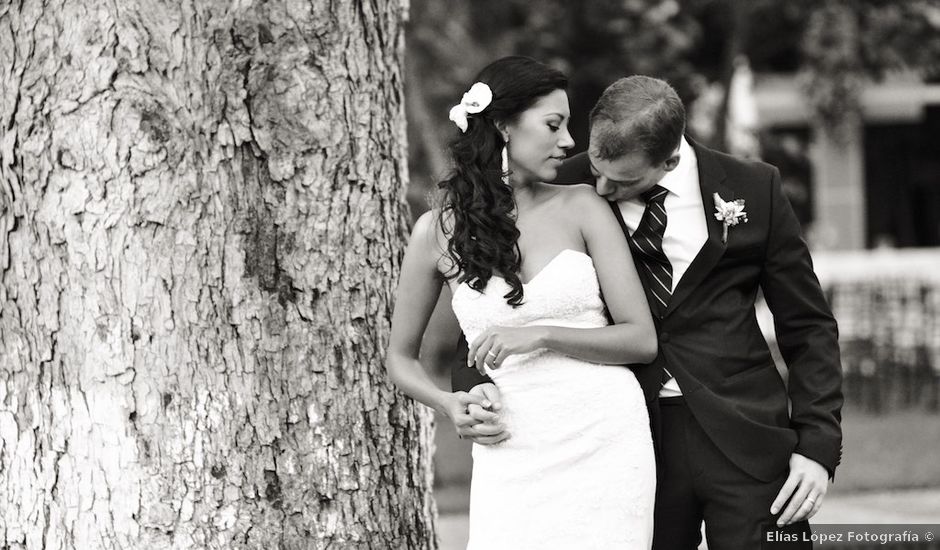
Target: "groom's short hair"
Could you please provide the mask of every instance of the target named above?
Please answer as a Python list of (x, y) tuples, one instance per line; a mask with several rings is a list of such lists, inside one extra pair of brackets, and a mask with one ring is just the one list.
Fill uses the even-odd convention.
[(666, 81), (646, 76), (634, 75), (617, 80), (606, 89), (591, 112), (590, 118), (591, 130), (590, 150), (602, 160), (614, 160), (626, 154), (638, 151), (646, 152), (652, 164), (664, 162), (678, 147), (685, 128), (685, 109), (676, 91)]

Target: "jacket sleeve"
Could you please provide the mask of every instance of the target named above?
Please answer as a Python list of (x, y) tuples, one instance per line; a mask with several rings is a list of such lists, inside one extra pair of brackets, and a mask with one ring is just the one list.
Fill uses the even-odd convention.
[(775, 167), (771, 177), (771, 213), (765, 263), (761, 278), (761, 288), (774, 318), (777, 342), (788, 369), (788, 391), (792, 406), (791, 427), (796, 430), (799, 438), (795, 452), (824, 465), (832, 476), (841, 459), (842, 439), (841, 425), (842, 389), (842, 375), (837, 326), (814, 271), (808, 248), (802, 237), (799, 223), (781, 188), (779, 172)]
[(451, 369), (451, 381), (452, 391), (468, 391), (477, 385), (485, 383), (493, 383), (490, 378), (480, 374), (476, 369), (468, 367), (466, 362), (468, 350), (468, 345), (464, 334), (462, 332), (458, 346), (458, 352)]

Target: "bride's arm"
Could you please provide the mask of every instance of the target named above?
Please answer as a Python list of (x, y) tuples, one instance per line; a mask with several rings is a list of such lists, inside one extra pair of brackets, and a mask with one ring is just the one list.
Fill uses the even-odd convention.
[(475, 359), (479, 370), (485, 362), (496, 369), (507, 356), (543, 348), (587, 361), (608, 364), (647, 363), (655, 359), (657, 352), (657, 339), (646, 297), (633, 262), (628, 244), (610, 207), (592, 189), (586, 188), (570, 191), (570, 210), (577, 218), (588, 253), (592, 257), (603, 297), (614, 324), (605, 327), (581, 329), (555, 326), (534, 326), (514, 328), (495, 327), (486, 331), (470, 346), (471, 362)]
[(386, 356), (386, 365), (390, 379), (402, 392), (416, 400), (445, 414), (457, 425), (477, 423), (465, 413), (468, 403), (482, 404), (484, 397), (463, 392), (452, 393), (437, 388), (419, 361), (419, 355), (422, 338), (442, 288), (443, 278), (438, 269), (439, 250), (433, 212), (427, 212), (418, 219), (413, 230), (403, 261), (392, 319), (391, 335)]
[(589, 361), (608, 363), (648, 363), (655, 359), (657, 352), (657, 338), (646, 296), (635, 267), (628, 243), (608, 203), (591, 189), (578, 190), (576, 198), (582, 234), (588, 253), (592, 257), (605, 304), (614, 324), (600, 329), (567, 329), (552, 327), (548, 344), (550, 349)]

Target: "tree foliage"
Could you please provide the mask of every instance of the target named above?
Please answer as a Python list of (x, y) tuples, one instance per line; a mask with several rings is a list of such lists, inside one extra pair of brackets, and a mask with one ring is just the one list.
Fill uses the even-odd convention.
[[(749, 0), (474, 0), (412, 0), (412, 19), (407, 30), (409, 75), (408, 92), (421, 98), (419, 107), (409, 100), (411, 169), (422, 190), (447, 168), (442, 152), (447, 138), (454, 130), (445, 117), (448, 109), (461, 95), (475, 73), (492, 59), (509, 54), (529, 55), (563, 69), (571, 79), (572, 128), (577, 151), (586, 148), (588, 111), (604, 88), (616, 78), (640, 72), (669, 80), (688, 104), (714, 82), (727, 89), (736, 56), (746, 55), (755, 71), (799, 74), (805, 92), (823, 127), (836, 128), (859, 111), (859, 92), (865, 82), (884, 78), (899, 69), (913, 70), (928, 79), (940, 76), (940, 2), (936, 0), (893, 2), (886, 0)], [(723, 147), (720, 123), (713, 146)], [(723, 108), (716, 113), (716, 123), (724, 118)]]
[(867, 82), (882, 80), (895, 71), (913, 71), (926, 80), (940, 76), (940, 3), (935, 1), (889, 2), (881, 0), (833, 0), (806, 10), (807, 25), (802, 42), (803, 61), (801, 65), (803, 88), (823, 129), (838, 138), (844, 137), (861, 110), (861, 92)]

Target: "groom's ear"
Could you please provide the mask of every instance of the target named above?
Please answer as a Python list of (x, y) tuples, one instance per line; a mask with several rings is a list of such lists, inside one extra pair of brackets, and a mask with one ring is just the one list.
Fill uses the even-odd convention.
[(680, 155), (678, 151), (676, 151), (668, 158), (664, 162), (664, 167), (665, 171), (669, 172), (673, 170), (678, 166), (680, 159)]

